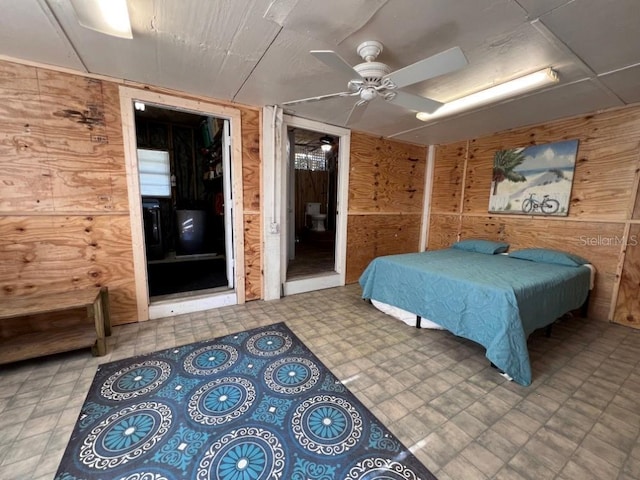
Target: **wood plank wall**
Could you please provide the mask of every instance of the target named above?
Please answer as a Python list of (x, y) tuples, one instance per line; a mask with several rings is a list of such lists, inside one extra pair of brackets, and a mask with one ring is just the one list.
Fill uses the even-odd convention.
[(422, 216), (425, 173), (427, 151), (426, 147), (413, 145), (355, 132), (351, 134), (351, 154), (350, 163), (346, 283), (355, 283), (370, 261), (377, 256), (418, 251)]
[[(589, 315), (601, 319), (612, 319), (612, 305), (616, 305), (615, 321), (629, 325), (640, 326), (640, 308), (638, 304), (639, 250), (631, 242), (625, 250), (625, 231), (630, 239), (639, 234), (638, 217), (631, 215), (639, 201), (636, 197), (640, 164), (640, 107), (631, 107), (504, 132), (490, 136), (436, 147), (436, 154), (428, 240), (428, 249), (444, 248), (460, 238), (478, 238), (504, 240), (510, 243), (512, 250), (534, 246), (560, 249), (578, 254), (590, 260), (597, 268), (597, 280), (590, 304)], [(517, 215), (491, 215), (487, 213), (490, 193), (494, 152), (501, 149), (549, 143), (569, 139), (579, 139), (579, 146), (568, 217), (536, 217)], [(623, 279), (618, 297), (618, 280), (622, 270)]]
[[(136, 306), (132, 250), (118, 83), (7, 62), (0, 62), (0, 297), (23, 296), (85, 288), (109, 287), (112, 306), (112, 320), (115, 325), (138, 321)], [(260, 111), (239, 106), (242, 117), (245, 239), (246, 298), (261, 298), (260, 133)], [(156, 89), (162, 93), (195, 98), (170, 91)]]

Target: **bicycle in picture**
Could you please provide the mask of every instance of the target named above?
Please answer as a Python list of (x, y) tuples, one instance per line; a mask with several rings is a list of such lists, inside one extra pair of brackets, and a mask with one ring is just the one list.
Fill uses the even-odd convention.
[(537, 200), (535, 197), (535, 193), (531, 193), (529, 197), (523, 201), (522, 206), (522, 211), (525, 213), (529, 213), (538, 211), (538, 210), (545, 214), (551, 214), (556, 213), (559, 209), (559, 202), (548, 195), (544, 195), (542, 201)]

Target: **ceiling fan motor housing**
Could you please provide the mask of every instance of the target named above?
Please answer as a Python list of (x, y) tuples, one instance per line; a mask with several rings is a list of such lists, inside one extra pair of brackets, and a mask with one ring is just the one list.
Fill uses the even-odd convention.
[(382, 77), (383, 77), (391, 72), (390, 68), (385, 64), (378, 62), (372, 62), (366, 62), (356, 65), (353, 67), (364, 79), (367, 84), (378, 85), (380, 84)]

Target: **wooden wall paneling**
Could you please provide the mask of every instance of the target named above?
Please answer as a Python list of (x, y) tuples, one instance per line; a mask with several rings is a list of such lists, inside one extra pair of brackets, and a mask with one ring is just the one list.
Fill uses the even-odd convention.
[(349, 215), (348, 220), (346, 283), (355, 283), (370, 261), (378, 256), (412, 252), (416, 252), (418, 248), (420, 233), (421, 214), (405, 214), (401, 215)]
[(452, 215), (436, 214), (432, 213), (430, 217), (429, 237), (428, 238), (427, 250), (436, 250), (449, 247), (458, 240), (459, 227), (460, 223), (460, 215)]
[(260, 189), (261, 183), (260, 176), (261, 168), (260, 145), (260, 112), (256, 110), (241, 109), (241, 124), (243, 140), (242, 145), (243, 165), (242, 169), (243, 177), (243, 200), (245, 212), (251, 212), (256, 213), (260, 211), (261, 203), (261, 194)]
[(459, 213), (463, 187), (464, 171), (468, 142), (464, 141), (446, 145), (440, 145), (436, 147), (436, 152), (434, 170), (433, 187), (431, 201), (431, 213)]
[(54, 172), (40, 161), (46, 155), (43, 126), (40, 111), (40, 103), (37, 72), (36, 68), (7, 62), (0, 62), (0, 183), (2, 187), (2, 194), (0, 198), (0, 211), (7, 212), (16, 210), (43, 211), (52, 210), (51, 179)]
[(570, 139), (579, 139), (579, 146), (571, 198), (569, 216), (575, 218), (598, 218), (610, 220), (625, 220), (628, 196), (633, 187), (640, 136), (640, 108), (632, 109), (622, 109), (611, 112), (563, 120), (544, 125), (524, 128), (473, 140), (470, 147), (468, 174), (464, 211), (470, 213), (486, 213), (488, 208), (494, 152), (501, 149), (541, 144)]
[(22, 93), (38, 93), (38, 79), (36, 67), (28, 66), (10, 62), (0, 61), (0, 82), (1, 88)]
[(630, 228), (625, 254), (624, 265), (621, 276), (616, 302), (615, 312), (613, 317), (613, 321), (620, 324), (636, 328), (640, 328), (640, 297), (638, 293), (640, 289), (640, 224), (632, 224)]
[(126, 170), (124, 162), (124, 151), (120, 104), (118, 87), (115, 83), (103, 82), (102, 86), (106, 141), (110, 146), (109, 150), (112, 154), (108, 159), (110, 163), (111, 199), (111, 210), (119, 212), (127, 212), (129, 207), (126, 177)]
[(92, 216), (0, 216), (0, 297), (33, 295), (85, 288), (99, 288), (105, 285), (109, 287), (112, 306), (111, 311), (113, 324), (125, 323), (137, 320), (136, 315), (129, 219), (126, 215)]
[(540, 222), (535, 222), (525, 218), (501, 218), (497, 216), (464, 216), (462, 221), (461, 238), (476, 238), (499, 239), (509, 242), (511, 251), (523, 248), (540, 247), (556, 249), (570, 252), (584, 257), (596, 267), (596, 285), (591, 297), (589, 315), (602, 320), (607, 319), (616, 277), (617, 261), (624, 233), (624, 223), (606, 223), (563, 220)]
[(242, 166), (244, 230), (244, 259), (245, 281), (245, 300), (249, 301), (262, 298), (262, 256), (261, 206), (262, 199), (261, 190), (261, 147), (260, 143), (261, 127), (260, 111), (242, 108), (241, 113), (242, 145)]
[(44, 126), (48, 165), (56, 171), (52, 179), (54, 207), (57, 211), (113, 211), (111, 180), (116, 158), (122, 155), (122, 148), (114, 149), (108, 142), (108, 137), (105, 121), (105, 111), (102, 87), (102, 81), (41, 69), (37, 69), (40, 87), (40, 112)]
[(244, 221), (245, 267), (245, 290), (246, 300), (253, 300), (261, 298), (262, 294), (262, 290), (261, 241), (260, 214), (244, 214)]
[(349, 188), (349, 211), (358, 213), (363, 212), (388, 212), (421, 213), (427, 148), (355, 132), (351, 136), (351, 150)]

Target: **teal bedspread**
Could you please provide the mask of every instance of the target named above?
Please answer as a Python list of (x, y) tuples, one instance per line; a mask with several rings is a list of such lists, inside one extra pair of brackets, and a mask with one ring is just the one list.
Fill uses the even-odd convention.
[(580, 307), (587, 298), (590, 281), (590, 270), (586, 267), (572, 267), (521, 260), (502, 255), (490, 255), (453, 249), (446, 249), (427, 252), (386, 256), (374, 259), (360, 277), (359, 282), (363, 289), (362, 298), (377, 300), (404, 309), (439, 324), (454, 334), (475, 341), (485, 347), (487, 358), (519, 383), (525, 386), (531, 384), (531, 370), (527, 347), (527, 338), (531, 332), (549, 324), (566, 312)]

